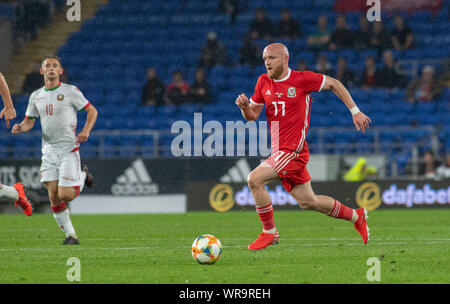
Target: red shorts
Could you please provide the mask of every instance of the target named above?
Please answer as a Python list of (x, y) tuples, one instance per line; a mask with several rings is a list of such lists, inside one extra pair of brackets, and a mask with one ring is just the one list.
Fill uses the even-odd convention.
[(304, 184), (312, 179), (311, 178), (307, 170), (306, 166), (309, 159), (309, 151), (305, 149), (307, 151), (302, 151), (300, 154), (294, 151), (286, 150), (279, 151), (275, 153), (264, 162), (268, 164), (276, 170), (281, 179), (282, 184), (286, 191), (291, 192), (292, 188), (299, 184)]

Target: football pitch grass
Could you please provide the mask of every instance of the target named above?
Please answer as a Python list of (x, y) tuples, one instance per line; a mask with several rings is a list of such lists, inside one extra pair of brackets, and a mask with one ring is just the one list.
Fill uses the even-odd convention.
[[(368, 221), (371, 237), (368, 245), (364, 245), (359, 235), (351, 223), (308, 211), (275, 211), (275, 219), (280, 235), (280, 243), (257, 252), (250, 252), (247, 247), (260, 233), (261, 225), (255, 211), (237, 211), (225, 213), (205, 212), (190, 212), (183, 214), (105, 215), (72, 215), (72, 220), (78, 234), (81, 246), (60, 246), (64, 236), (50, 214), (36, 214), (29, 218), (22, 215), (0, 215), (0, 283), (72, 283), (67, 280), (67, 273), (73, 264), (66, 265), (68, 258), (75, 257), (80, 261), (81, 281), (76, 283), (106, 283), (227, 284), (292, 283), (450, 283), (450, 210), (377, 210), (370, 213)], [(190, 251), (193, 240), (198, 236), (205, 233), (213, 234), (221, 240), (223, 247), (223, 256), (215, 265), (199, 265), (193, 259)], [(367, 266), (367, 260), (372, 257), (380, 259), (380, 281), (368, 282), (366, 275), (372, 264)]]

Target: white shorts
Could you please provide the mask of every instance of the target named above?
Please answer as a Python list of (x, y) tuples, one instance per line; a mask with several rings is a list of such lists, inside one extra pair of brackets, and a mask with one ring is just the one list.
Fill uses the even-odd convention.
[(81, 168), (79, 151), (78, 150), (74, 152), (68, 152), (47, 154), (43, 154), (42, 158), (41, 169), (41, 182), (58, 181), (58, 186), (69, 187), (78, 186), (82, 186), (81, 177)]

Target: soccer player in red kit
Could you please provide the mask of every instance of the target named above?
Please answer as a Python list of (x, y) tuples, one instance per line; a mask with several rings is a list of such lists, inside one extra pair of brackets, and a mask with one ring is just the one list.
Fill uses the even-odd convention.
[(306, 167), (309, 157), (309, 152), (306, 137), (309, 125), (311, 102), (311, 91), (332, 90), (344, 103), (351, 113), (357, 130), (363, 132), (369, 127), (370, 119), (359, 110), (346, 88), (338, 80), (325, 75), (308, 71), (296, 71), (289, 68), (289, 52), (285, 45), (278, 43), (268, 44), (263, 53), (263, 58), (267, 72), (259, 77), (256, 85), (254, 94), (250, 99), (244, 94), (237, 96), (236, 103), (246, 120), (252, 121), (257, 119), (265, 106), (267, 118), (271, 129), (272, 149), (272, 155), (250, 173), (248, 177), (248, 184), (253, 196), (258, 214), (263, 226), (263, 231), (255, 241), (247, 247), (251, 250), (260, 250), (279, 241), (279, 235), (274, 223), (272, 203), (270, 196), (265, 188), (266, 184), (273, 180), (280, 180), (285, 188), (303, 209), (314, 210), (336, 218), (340, 218), (353, 222), (355, 228), (361, 235), (364, 243), (367, 243), (369, 234), (366, 220), (368, 211), (364, 208), (352, 209), (331, 197), (322, 195), (317, 195), (313, 192), (310, 181), (310, 176)]

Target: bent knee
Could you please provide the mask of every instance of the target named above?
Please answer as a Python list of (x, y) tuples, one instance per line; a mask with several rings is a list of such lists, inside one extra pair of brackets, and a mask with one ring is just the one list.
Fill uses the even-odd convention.
[(247, 183), (251, 191), (252, 189), (254, 190), (260, 188), (264, 186), (264, 182), (257, 177), (257, 173), (256, 175), (253, 171), (248, 175), (247, 182)]
[(65, 190), (66, 191), (61, 191), (59, 194), (59, 199), (63, 201), (69, 202), (76, 198), (77, 195), (76, 194), (75, 190), (71, 191)]

